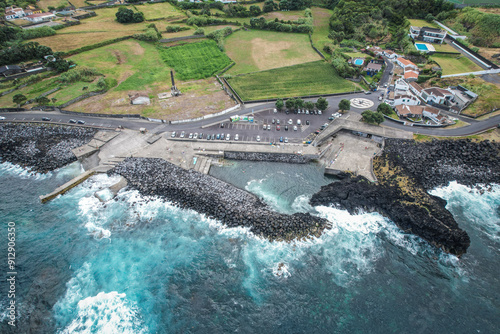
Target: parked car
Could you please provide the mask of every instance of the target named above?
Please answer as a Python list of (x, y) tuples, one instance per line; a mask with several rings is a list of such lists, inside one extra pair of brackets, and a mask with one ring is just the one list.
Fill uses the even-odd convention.
[(188, 138), (191, 139), (193, 139), (193, 133), (190, 133)]
[(293, 120), (291, 119), (289, 119), (288, 124), (291, 125), (293, 124)]
[(280, 131), (280, 125), (277, 125), (276, 128), (277, 131)]
[(232, 135), (228, 134), (227, 133), (226, 140), (229, 141), (230, 140), (230, 136)]
[(272, 122), (272, 124), (275, 124), (276, 121), (273, 117)]
[(280, 125), (278, 124), (280, 124), (280, 120), (278, 119), (277, 118), (276, 124)]
[(372, 94), (372, 92), (370, 91), (366, 91), (365, 94), (366, 95)]
[[(46, 117), (42, 117), (42, 121), (51, 121), (51, 118)], [(3, 119), (5, 119), (4, 117)]]
[(234, 138), (235, 141), (238, 141), (239, 140), (239, 136), (237, 133)]
[(327, 119), (331, 121), (335, 119), (336, 118), (332, 116)]
[(306, 120), (306, 125), (310, 125), (310, 121), (308, 120)]
[(194, 139), (198, 139), (198, 133), (194, 133), (193, 138)]
[(318, 110), (317, 113), (318, 115), (322, 115), (322, 111), (320, 110)]
[(78, 119), (77, 124), (85, 124), (85, 121), (81, 120), (79, 120)]
[(176, 137), (176, 132), (174, 132), (176, 131), (172, 132), (171, 137), (174, 138)]
[(203, 139), (203, 133), (200, 133), (198, 137), (199, 139)]
[(217, 140), (221, 139), (220, 138), (220, 134), (217, 134), (216, 137)]
[(185, 133), (183, 130), (180, 135), (180, 138), (184, 138), (185, 137)]
[(293, 126), (293, 130), (296, 131), (298, 130), (297, 126)]
[(271, 130), (271, 125), (269, 124), (268, 123), (267, 130)]
[(221, 123), (220, 126), (222, 128), (224, 128), (224, 123)]
[(285, 144), (286, 143), (288, 143), (288, 139), (286, 136), (284, 139)]
[(301, 125), (301, 120), (299, 119), (297, 119), (297, 125)]
[(309, 110), (306, 110), (305, 114), (309, 115)]
[(76, 123), (77, 121), (73, 119), (71, 119), (70, 118), (69, 123)]
[(285, 125), (285, 131), (288, 131), (288, 125)]
[(279, 141), (282, 142), (283, 142), (283, 137), (280, 137)]
[(257, 142), (260, 142), (261, 139), (260, 136), (257, 136), (256, 139)]
[(0, 120), (5, 120), (6, 118), (4, 116), (0, 116)]
[(225, 139), (225, 135), (223, 132), (221, 135), (221, 138), (219, 139), (224, 140)]
[(273, 112), (276, 113), (277, 113), (277, 109), (275, 107)]
[(205, 139), (210, 140), (211, 140), (211, 135), (210, 134), (206, 136), (208, 137)]

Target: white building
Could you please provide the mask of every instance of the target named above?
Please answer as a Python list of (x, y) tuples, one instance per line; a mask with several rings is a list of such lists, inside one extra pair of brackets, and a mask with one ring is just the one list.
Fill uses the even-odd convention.
[(445, 102), (448, 100), (452, 100), (454, 96), (454, 95), (450, 90), (435, 87), (431, 87), (431, 88), (424, 89), (421, 94), (422, 99), (423, 99), (428, 103), (442, 104), (446, 104)]
[(400, 57), (396, 59), (396, 63), (406, 71), (407, 70), (413, 70), (418, 71), (418, 66), (416, 65), (412, 62), (402, 57)]
[(27, 15), (26, 14), (22, 8), (15, 6), (10, 6), (12, 7), (7, 7), (5, 10), (5, 19), (8, 20), (12, 20), (22, 18)]
[(30, 15), (23, 18), (31, 22), (38, 23), (36, 22), (50, 21), (56, 17), (55, 15), (49, 12), (47, 13), (39, 13)]
[(427, 42), (433, 43), (437, 43), (441, 44), (444, 40), (447, 35), (446, 31), (440, 29), (428, 27), (421, 27), (411, 26), (410, 28), (409, 35), (414, 39), (421, 40)]
[(399, 79), (397, 80), (396, 81), (394, 87), (396, 92), (397, 91), (402, 91), (407, 92), (409, 89), (409, 84), (405, 81), (403, 79)]
[(409, 105), (411, 106), (420, 105), (420, 100), (416, 97), (412, 95), (408, 94), (404, 94), (400, 95), (396, 95), (394, 98), (394, 106), (403, 105)]

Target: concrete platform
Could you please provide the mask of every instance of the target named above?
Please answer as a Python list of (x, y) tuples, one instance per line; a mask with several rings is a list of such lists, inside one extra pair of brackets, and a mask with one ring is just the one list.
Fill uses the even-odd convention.
[(61, 194), (63, 194), (74, 187), (81, 183), (96, 173), (94, 170), (90, 170), (85, 172), (74, 178), (68, 182), (57, 188), (52, 192), (46, 195), (42, 195), (39, 197), (42, 203), (44, 203), (56, 197)]

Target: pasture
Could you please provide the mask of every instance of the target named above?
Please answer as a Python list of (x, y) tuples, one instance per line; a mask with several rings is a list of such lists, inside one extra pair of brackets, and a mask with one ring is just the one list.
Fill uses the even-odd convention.
[(479, 71), (483, 70), (482, 68), (474, 63), (466, 57), (462, 55), (451, 55), (434, 54), (430, 58), (438, 63), (442, 70), (443, 75), (455, 74)]
[(248, 74), (239, 75), (228, 79), (228, 81), (244, 101), (263, 99), (281, 98), (321, 94), (338, 93), (352, 91), (360, 88), (356, 84), (340, 77), (331, 65), (324, 61), (313, 62)]
[(211, 40), (206, 40), (201, 42), (182, 45), (168, 48), (159, 48), (159, 53), (164, 61), (169, 67), (174, 68), (176, 72), (176, 76), (183, 80), (203, 79), (212, 76), (218, 71), (228, 66), (231, 62), (227, 55), (220, 51), (215, 41)]
[(321, 59), (319, 55), (314, 51), (310, 45), (308, 34), (285, 33), (272, 31), (252, 30), (247, 31), (241, 30), (227, 37), (225, 41), (225, 47), (227, 55), (237, 63), (227, 73), (234, 74), (239, 74), (266, 70), (285, 66), (289, 66)]
[(316, 7), (312, 7), (313, 20), (313, 24), (314, 30), (312, 35), (312, 39), (315, 47), (323, 53), (323, 48), (325, 44), (332, 41), (328, 38), (329, 32), (329, 20), (331, 16), (333, 11), (327, 9)]

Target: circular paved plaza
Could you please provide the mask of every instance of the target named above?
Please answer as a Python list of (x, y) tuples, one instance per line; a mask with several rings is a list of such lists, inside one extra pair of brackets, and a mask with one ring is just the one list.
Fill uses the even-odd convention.
[(366, 109), (372, 107), (374, 104), (374, 102), (364, 98), (354, 98), (350, 100), (351, 104), (352, 107), (360, 109)]

